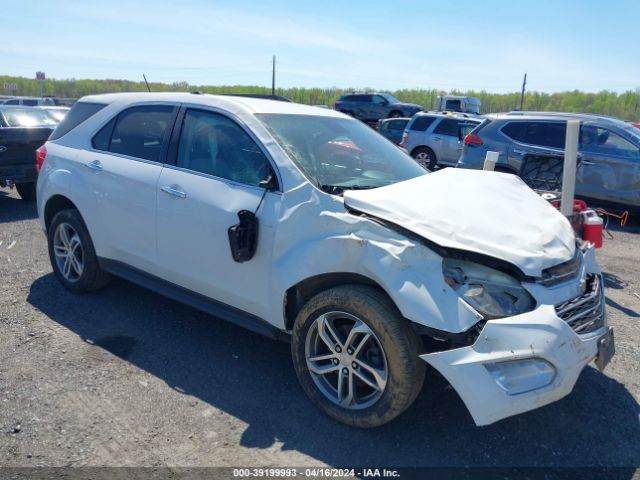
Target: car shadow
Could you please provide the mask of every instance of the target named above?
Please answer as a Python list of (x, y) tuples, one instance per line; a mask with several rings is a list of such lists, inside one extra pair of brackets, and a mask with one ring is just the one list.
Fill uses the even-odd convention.
[(25, 201), (10, 195), (8, 190), (0, 189), (0, 223), (6, 223), (37, 218), (37, 211), (36, 202), (25, 202)]
[(31, 286), (27, 301), (59, 324), (98, 348), (102, 348), (159, 378), (172, 388), (195, 397), (247, 423), (240, 442), (243, 447), (262, 449), (281, 441), (283, 450), (295, 450), (332, 466), (358, 465), (455, 467), (474, 466), (569, 466), (623, 467), (620, 478), (631, 478), (640, 460), (640, 406), (625, 386), (588, 366), (569, 396), (549, 406), (484, 427), (476, 427), (461, 400), (444, 379), (432, 370), (428, 372), (424, 388), (413, 406), (395, 421), (375, 430), (359, 430), (336, 423), (313, 407), (299, 387), (291, 362), (289, 344), (270, 340), (118, 279), (100, 293), (76, 296), (63, 289), (51, 273), (38, 278)]

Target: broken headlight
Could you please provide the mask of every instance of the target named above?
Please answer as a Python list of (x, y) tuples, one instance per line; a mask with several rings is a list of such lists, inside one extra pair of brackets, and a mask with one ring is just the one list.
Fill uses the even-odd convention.
[(444, 278), (448, 285), (456, 291), (460, 297), (485, 318), (489, 319), (511, 316), (531, 311), (535, 306), (535, 302), (531, 295), (523, 288), (519, 281), (507, 274), (489, 267), (475, 263), (452, 259), (443, 259), (443, 272)]

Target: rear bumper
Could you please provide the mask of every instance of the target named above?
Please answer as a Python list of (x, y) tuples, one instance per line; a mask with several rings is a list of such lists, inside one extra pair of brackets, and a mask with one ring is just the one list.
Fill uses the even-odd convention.
[[(543, 305), (531, 312), (508, 318), (488, 321), (474, 344), (467, 347), (429, 354), (421, 355), (422, 359), (434, 367), (446, 378), (461, 397), (478, 426), (487, 425), (502, 419), (546, 405), (562, 398), (571, 392), (582, 370), (598, 353), (598, 340), (607, 330), (607, 325), (587, 335), (578, 336), (570, 326), (557, 316), (553, 306)], [(505, 385), (520, 386), (507, 392)], [(501, 378), (501, 372), (506, 372)]]
[(29, 164), (27, 165), (0, 165), (0, 185), (6, 186), (8, 180), (14, 183), (36, 182), (38, 173), (34, 164)]

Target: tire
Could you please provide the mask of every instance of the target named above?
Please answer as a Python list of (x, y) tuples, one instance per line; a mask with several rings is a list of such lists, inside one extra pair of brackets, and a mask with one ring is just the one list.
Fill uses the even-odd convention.
[(27, 201), (31, 201), (35, 200), (36, 196), (36, 182), (28, 182), (26, 183), (20, 183), (16, 184), (16, 188), (22, 200)]
[(395, 110), (391, 112), (390, 113), (388, 117), (389, 118), (398, 118), (403, 117), (403, 116), (402, 112)]
[[(314, 296), (302, 309), (296, 319), (292, 334), (292, 354), (294, 366), (299, 382), (307, 395), (318, 408), (337, 421), (357, 428), (374, 428), (393, 420), (411, 405), (422, 388), (425, 371), (425, 364), (419, 357), (422, 346), (421, 340), (385, 294), (376, 288), (358, 285), (348, 285), (329, 289)], [(335, 332), (340, 343), (329, 347), (336, 339), (330, 332)], [(353, 326), (353, 337), (348, 336), (349, 326)], [(340, 380), (343, 386), (341, 390), (337, 387)], [(348, 346), (356, 346), (355, 352)]]
[(67, 290), (77, 294), (97, 290), (105, 286), (110, 281), (110, 276), (100, 268), (93, 244), (85, 224), (79, 212), (74, 209), (59, 211), (54, 217), (47, 232), (49, 256), (54, 273), (58, 279)]
[(437, 159), (435, 154), (431, 148), (427, 147), (418, 147), (412, 152), (412, 156), (416, 161), (419, 164), (425, 169), (432, 170), (436, 167), (437, 163)]

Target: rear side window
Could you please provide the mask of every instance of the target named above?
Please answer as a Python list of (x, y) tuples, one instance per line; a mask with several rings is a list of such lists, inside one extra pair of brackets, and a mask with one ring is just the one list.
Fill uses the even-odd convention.
[(458, 112), (462, 111), (461, 105), (461, 101), (459, 99), (455, 100), (447, 100), (445, 106), (445, 110), (450, 111), (454, 111)]
[(121, 112), (117, 117), (102, 128), (94, 137), (92, 141), (94, 148), (137, 158), (159, 162), (162, 148), (172, 123), (174, 107), (170, 106), (154, 105), (155, 106), (134, 107)]
[(18, 105), (20, 104), (20, 100), (18, 99), (13, 99), (5, 102), (6, 105)]
[(566, 122), (514, 122), (503, 127), (502, 132), (513, 139), (527, 144), (559, 149), (564, 148), (566, 133)]
[(38, 105), (38, 101), (34, 99), (23, 99), (22, 104), (26, 106), (36, 106)]
[(58, 125), (52, 133), (49, 140), (55, 140), (65, 135), (106, 106), (105, 104), (82, 102), (77, 102), (66, 115), (62, 121)]
[(442, 135), (458, 137), (458, 127), (459, 121), (452, 119), (447, 119), (445, 118), (436, 126), (433, 133)]
[(393, 120), (389, 122), (388, 123), (387, 130), (392, 130), (399, 131), (404, 130), (405, 127), (407, 122), (406, 120)]
[(422, 116), (418, 116), (413, 122), (411, 126), (410, 125), (410, 130), (417, 131), (426, 131), (433, 122), (435, 121), (435, 117)]

